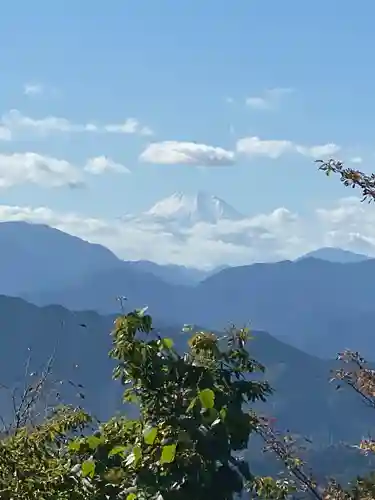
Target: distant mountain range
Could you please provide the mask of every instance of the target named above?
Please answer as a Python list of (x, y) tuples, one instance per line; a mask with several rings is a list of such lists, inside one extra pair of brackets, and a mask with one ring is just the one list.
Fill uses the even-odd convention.
[[(238, 324), (250, 322), (254, 328), (265, 330), (299, 348), (322, 357), (333, 357), (337, 351), (347, 347), (357, 349), (375, 360), (375, 341), (372, 333), (375, 317), (373, 299), (375, 291), (375, 260), (336, 249), (321, 249), (294, 262), (289, 261), (227, 268), (209, 273), (180, 266), (162, 266), (147, 261), (123, 262), (107, 249), (84, 241), (47, 226), (29, 224), (22, 222), (0, 223), (0, 294), (22, 297), (38, 305), (60, 304), (72, 310), (94, 310), (104, 314), (115, 313), (120, 307), (117, 297), (127, 297), (126, 307), (150, 306), (150, 311), (166, 322), (175, 324), (190, 323), (200, 324), (220, 330), (230, 322)], [(321, 255), (331, 257), (323, 261)], [(334, 256), (340, 262), (332, 262)], [(347, 262), (349, 258), (358, 262)]]

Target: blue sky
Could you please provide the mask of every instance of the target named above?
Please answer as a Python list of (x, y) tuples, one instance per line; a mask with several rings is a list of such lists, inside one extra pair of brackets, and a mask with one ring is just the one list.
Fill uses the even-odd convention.
[[(10, 110), (18, 110), (17, 120), (10, 123), (12, 139), (0, 141), (0, 155), (32, 153), (66, 161), (79, 169), (91, 158), (105, 156), (129, 169), (127, 174), (108, 172), (98, 175), (85, 175), (85, 189), (52, 188), (18, 180), (0, 191), (1, 203), (8, 206), (46, 207), (61, 212), (71, 211), (93, 217), (115, 217), (144, 210), (175, 191), (193, 192), (201, 189), (221, 197), (248, 215), (268, 212), (282, 206), (302, 215), (347, 195), (340, 184), (316, 172), (311, 147), (335, 144), (339, 148), (335, 155), (345, 160), (361, 157), (363, 169), (371, 169), (375, 151), (372, 122), (375, 115), (375, 71), (373, 62), (375, 3), (369, 0), (358, 3), (342, 0), (303, 2), (296, 0), (237, 0), (233, 2), (186, 0), (114, 0), (110, 2), (78, 0), (14, 0), (3, 4), (0, 22), (0, 115), (7, 116)], [(197, 164), (153, 164), (138, 161), (149, 143), (163, 141), (191, 142), (224, 149), (235, 154), (236, 164), (202, 168)], [(50, 117), (64, 118), (71, 124), (120, 124), (132, 117), (155, 132), (152, 136), (139, 133), (83, 133), (60, 131), (36, 133), (36, 127), (19, 125), (27, 117), (38, 121)], [(255, 136), (261, 141), (287, 141), (277, 158), (268, 158), (269, 143), (258, 145), (257, 151), (237, 152), (239, 140)], [(25, 95), (25, 84), (32, 90)]]

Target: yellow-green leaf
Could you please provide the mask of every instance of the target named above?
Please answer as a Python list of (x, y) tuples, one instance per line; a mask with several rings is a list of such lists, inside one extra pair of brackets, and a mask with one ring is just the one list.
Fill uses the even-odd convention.
[(173, 347), (174, 343), (172, 339), (170, 338), (163, 338), (162, 341), (163, 347), (167, 349), (171, 349)]
[(133, 449), (134, 459), (134, 465), (136, 466), (141, 459), (142, 457), (142, 451), (140, 447), (139, 446), (135, 446)]
[(176, 444), (171, 444), (163, 447), (160, 461), (162, 464), (167, 463), (171, 463), (175, 460), (176, 450)]
[(121, 454), (126, 450), (126, 447), (124, 446), (119, 446), (121, 445), (114, 447), (108, 454), (109, 458), (110, 457)]
[(87, 461), (83, 462), (81, 468), (83, 477), (87, 477), (88, 476), (92, 478), (94, 476), (95, 472), (95, 462), (92, 460), (85, 460)]
[(154, 443), (157, 435), (157, 428), (155, 427), (148, 426), (144, 429), (143, 433), (143, 437), (146, 444), (151, 445)]
[(191, 411), (195, 406), (197, 401), (197, 398), (193, 398), (193, 399), (190, 403), (187, 409), (187, 412)]
[(214, 392), (210, 389), (207, 388), (199, 392), (199, 398), (203, 407), (207, 409), (214, 408), (215, 396)]
[(87, 443), (90, 449), (94, 450), (95, 449), (103, 442), (102, 439), (96, 436), (92, 435), (87, 438)]

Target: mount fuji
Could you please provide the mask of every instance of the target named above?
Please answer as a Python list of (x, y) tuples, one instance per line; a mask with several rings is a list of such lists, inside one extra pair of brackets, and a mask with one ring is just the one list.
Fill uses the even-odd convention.
[(200, 223), (216, 224), (221, 220), (240, 220), (245, 217), (230, 205), (220, 198), (205, 192), (200, 191), (194, 195), (190, 195), (183, 192), (176, 192), (170, 196), (158, 202), (150, 209), (141, 215), (147, 219), (154, 219), (164, 222), (174, 223), (183, 226), (188, 226)]

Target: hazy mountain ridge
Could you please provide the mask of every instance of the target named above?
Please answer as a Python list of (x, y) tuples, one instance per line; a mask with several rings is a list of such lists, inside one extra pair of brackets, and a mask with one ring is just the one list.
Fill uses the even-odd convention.
[[(0, 382), (10, 386), (16, 381), (23, 382), (26, 361), (31, 352), (31, 369), (40, 368), (54, 352), (54, 378), (84, 384), (85, 406), (105, 417), (104, 413), (112, 413), (123, 406), (118, 404), (121, 387), (111, 380), (112, 361), (106, 356), (111, 344), (110, 334), (115, 316), (102, 316), (94, 312), (82, 311), (77, 314), (59, 306), (37, 307), (20, 299), (0, 296)], [(363, 406), (355, 403), (355, 396), (349, 392), (338, 392), (328, 383), (329, 371), (335, 363), (323, 361), (288, 345), (263, 332), (254, 332), (254, 338), (249, 345), (252, 355), (267, 367), (266, 375), (276, 391), (267, 405), (259, 405), (261, 411), (276, 417), (279, 428), (284, 429), (290, 426), (295, 432), (314, 436), (320, 444), (335, 439), (356, 439), (370, 422), (371, 416)], [(164, 326), (156, 318), (155, 325), (163, 335), (174, 338), (177, 349), (184, 349), (188, 337), (181, 333), (181, 326)], [(68, 398), (76, 397), (76, 391), (62, 385), (62, 391)], [(3, 395), (0, 404), (2, 410), (7, 405)], [(356, 410), (350, 414), (349, 408)]]
[(116, 297), (127, 296), (127, 307), (148, 305), (151, 311), (166, 322), (202, 324), (219, 330), (232, 322), (238, 324), (249, 323), (255, 328), (265, 330), (306, 351), (325, 357), (333, 357), (337, 351), (347, 347), (357, 349), (375, 358), (375, 342), (371, 334), (375, 320), (375, 315), (372, 298), (375, 292), (375, 260), (371, 259), (355, 263), (342, 264), (309, 257), (294, 262), (290, 261), (226, 268), (201, 281), (189, 276), (190, 270), (144, 262), (124, 262), (102, 246), (94, 245), (51, 228), (18, 222), (0, 224), (0, 235), (2, 258), (0, 265), (0, 293), (23, 297), (39, 305), (57, 303), (74, 310), (96, 310), (104, 314), (114, 313), (121, 309)]
[(375, 342), (371, 333), (375, 319), (375, 314), (372, 297), (375, 293), (375, 280), (369, 280), (369, 276), (375, 276), (375, 261), (371, 260), (345, 265), (345, 273), (342, 268), (343, 264), (309, 258), (294, 262), (288, 261), (270, 264), (258, 264), (222, 270), (193, 287), (174, 285), (167, 283), (152, 275), (124, 269), (94, 274), (73, 286), (39, 294), (26, 294), (26, 298), (40, 305), (56, 303), (73, 310), (93, 309), (103, 314), (118, 311), (117, 296), (126, 296), (129, 307), (150, 306), (150, 311), (169, 322), (202, 324), (212, 328), (221, 329), (231, 322), (240, 325), (249, 323), (254, 328), (268, 331), (277, 337), (308, 352), (325, 357), (333, 357), (340, 349), (351, 348), (375, 357)]
[(59, 289), (80, 281), (90, 275), (104, 271), (113, 271), (117, 269), (134, 269), (141, 273), (150, 273), (165, 281), (176, 284), (189, 285), (197, 283), (216, 271), (207, 271), (175, 265), (161, 265), (148, 261), (126, 261), (122, 260), (104, 246), (86, 241), (82, 239), (46, 225), (29, 223), (20, 221), (0, 222), (0, 293), (8, 295), (20, 295)]
[(299, 260), (309, 258), (315, 258), (332, 262), (349, 263), (361, 262), (373, 258), (367, 255), (360, 254), (339, 248), (329, 247), (323, 247), (307, 253), (303, 255), (296, 260)]
[(106, 270), (114, 268), (121, 262), (110, 250), (103, 246), (87, 242), (81, 239), (45, 225), (35, 224), (20, 221), (0, 223), (0, 292), (11, 295), (43, 289), (47, 285), (51, 287), (67, 285), (98, 269)]

